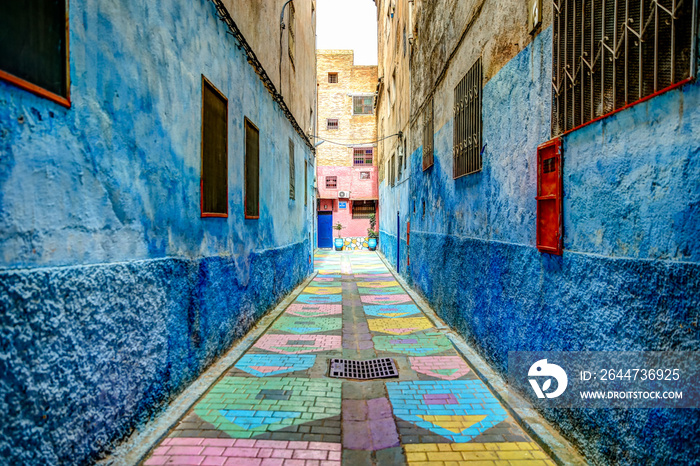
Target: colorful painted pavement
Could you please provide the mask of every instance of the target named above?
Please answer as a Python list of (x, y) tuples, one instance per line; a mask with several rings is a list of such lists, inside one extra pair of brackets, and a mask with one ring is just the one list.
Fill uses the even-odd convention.
[[(188, 413), (146, 459), (145, 465), (329, 466), (398, 465), (554, 465), (550, 459), (515, 422), (474, 373), (443, 332), (426, 317), (374, 252), (356, 251), (349, 253), (318, 251), (314, 262), (318, 273), (268, 329)], [(329, 359), (340, 357), (357, 360), (384, 357), (393, 357), (399, 368), (399, 378), (360, 382), (327, 377)]]

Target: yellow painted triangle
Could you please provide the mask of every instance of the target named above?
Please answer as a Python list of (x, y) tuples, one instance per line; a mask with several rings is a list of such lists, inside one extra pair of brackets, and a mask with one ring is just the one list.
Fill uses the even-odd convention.
[(380, 315), (387, 316), (397, 316), (407, 314), (403, 312), (394, 313), (390, 313), (388, 312), (386, 313), (379, 313)]
[(419, 415), (417, 416), (426, 421), (450, 431), (458, 434), (475, 424), (481, 421), (487, 417), (487, 415)]

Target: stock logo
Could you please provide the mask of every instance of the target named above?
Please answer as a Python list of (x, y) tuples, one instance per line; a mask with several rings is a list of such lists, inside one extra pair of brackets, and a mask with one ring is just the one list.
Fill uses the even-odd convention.
[[(563, 394), (566, 389), (568, 382), (568, 378), (565, 371), (559, 365), (547, 363), (547, 359), (542, 359), (534, 363), (530, 368), (528, 373), (528, 377), (537, 377), (535, 378), (530, 378), (529, 381), (538, 398), (555, 398)], [(552, 384), (552, 377), (557, 381), (556, 390), (549, 392)], [(541, 387), (536, 378), (546, 378)]]

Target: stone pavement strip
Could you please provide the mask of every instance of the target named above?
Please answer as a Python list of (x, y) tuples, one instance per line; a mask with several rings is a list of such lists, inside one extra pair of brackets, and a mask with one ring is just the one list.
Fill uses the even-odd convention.
[[(316, 258), (317, 276), (257, 342), (224, 374), (178, 423), (144, 461), (145, 465), (325, 466), (402, 465), (554, 465), (553, 461), (517, 424), (459, 354), (441, 329), (435, 328), (374, 252), (339, 253), (318, 251)], [(396, 361), (400, 377), (362, 382), (328, 377), (329, 359), (339, 357), (357, 360), (391, 356)]]

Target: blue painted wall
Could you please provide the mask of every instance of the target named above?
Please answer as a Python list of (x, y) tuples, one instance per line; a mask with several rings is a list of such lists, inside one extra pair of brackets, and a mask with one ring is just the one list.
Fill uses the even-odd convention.
[[(502, 373), (507, 373), (507, 352), (519, 350), (700, 350), (700, 272), (700, 83), (689, 84), (578, 130), (563, 138), (564, 168), (564, 253), (562, 258), (541, 253), (535, 248), (536, 192), (536, 146), (550, 138), (551, 74), (551, 29), (546, 29), (483, 86), (483, 136), (486, 147), (482, 172), (452, 180), (452, 121), (435, 122), (435, 165), (423, 173), (420, 147), (411, 154), (410, 189), (402, 195), (418, 204), (411, 220), (410, 265), (404, 276), (424, 295), (442, 318), (461, 333)], [(561, 409), (542, 412), (593, 461), (602, 464), (697, 464), (700, 452), (700, 413), (696, 410), (603, 410)], [(392, 262), (397, 239), (382, 216), (381, 249)], [(451, 107), (452, 82), (436, 93), (436, 105)], [(380, 186), (381, 206), (400, 206), (390, 188)], [(420, 211), (422, 200), (427, 204), (425, 218)]]
[[(72, 107), (67, 109), (0, 81), (0, 342), (0, 457), (12, 464), (89, 463), (159, 410), (254, 324), (256, 320), (311, 272), (312, 201), (303, 205), (304, 159), (308, 159), (309, 183), (313, 182), (313, 156), (269, 94), (209, 1), (177, 2), (78, 0), (70, 2), (70, 63)], [(201, 74), (227, 96), (229, 108), (229, 218), (200, 218)], [(259, 220), (243, 219), (244, 115), (260, 128), (261, 199)], [(288, 200), (288, 138), (295, 142), (297, 200)]]

